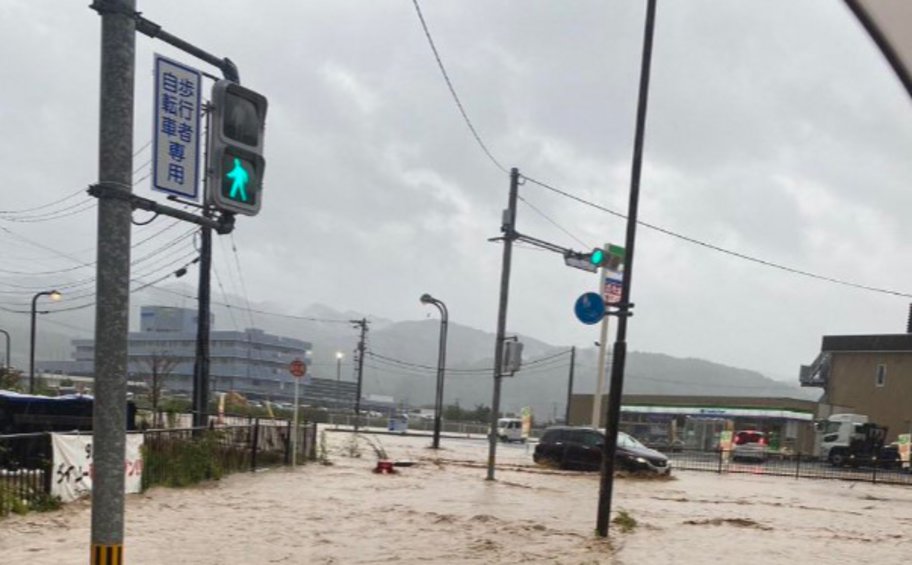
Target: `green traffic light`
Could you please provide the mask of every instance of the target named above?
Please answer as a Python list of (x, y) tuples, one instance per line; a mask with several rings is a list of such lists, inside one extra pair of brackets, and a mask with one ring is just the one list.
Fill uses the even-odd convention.
[(600, 249), (594, 249), (590, 256), (590, 260), (591, 264), (598, 266), (602, 264), (604, 257), (604, 251)]
[(235, 157), (233, 160), (233, 169), (225, 175), (233, 181), (230, 189), (229, 198), (245, 202), (249, 201), (246, 189), (249, 182), (249, 173), (243, 167), (239, 158)]

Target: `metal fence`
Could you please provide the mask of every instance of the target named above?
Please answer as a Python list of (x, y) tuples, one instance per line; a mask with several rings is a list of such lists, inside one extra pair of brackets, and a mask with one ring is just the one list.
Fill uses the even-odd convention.
[[(479, 423), (450, 421), (444, 420), (441, 423), (441, 433), (464, 436), (480, 435), (487, 436), (489, 425)], [(378, 417), (362, 415), (358, 421), (361, 428), (390, 430), (390, 417)], [(410, 418), (408, 422), (408, 431), (416, 432), (432, 432), (434, 428), (434, 419), (416, 418)], [(328, 424), (335, 427), (353, 427), (356, 419), (353, 414), (328, 414)]]
[(666, 453), (672, 463), (672, 469), (699, 471), (790, 477), (797, 479), (833, 479), (891, 484), (912, 485), (912, 472), (894, 459), (860, 459), (838, 467), (816, 457), (800, 454), (780, 455), (770, 454), (761, 459), (751, 460), (734, 460), (728, 450), (701, 451), (683, 450), (678, 452)]
[[(292, 424), (284, 420), (254, 418), (242, 424), (202, 428), (156, 429), (143, 431), (143, 464), (142, 489), (157, 485), (172, 486), (186, 486), (203, 480), (216, 479), (233, 472), (252, 471), (265, 467), (291, 464), (292, 450), (291, 438)], [(50, 499), (53, 461), (50, 432), (28, 434), (0, 435), (0, 517), (12, 512), (23, 513), (31, 509), (44, 507)], [(313, 423), (302, 423), (299, 429), (297, 451), (299, 464), (317, 458), (317, 425)]]
[(40, 504), (49, 495), (52, 463), (50, 439), (49, 433), (30, 433), (0, 436), (0, 517), (13, 512), (22, 513)]

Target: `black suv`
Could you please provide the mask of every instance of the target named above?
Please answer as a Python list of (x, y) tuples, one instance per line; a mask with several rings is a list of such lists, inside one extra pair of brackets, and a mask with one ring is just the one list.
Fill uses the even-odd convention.
[[(556, 426), (547, 429), (536, 446), (532, 459), (537, 463), (550, 463), (564, 469), (599, 470), (601, 466), (604, 435), (601, 431), (592, 428), (578, 427)], [(661, 474), (669, 474), (671, 466), (666, 456), (645, 446), (631, 436), (623, 432), (618, 433), (615, 464), (617, 468), (629, 471), (646, 471)]]

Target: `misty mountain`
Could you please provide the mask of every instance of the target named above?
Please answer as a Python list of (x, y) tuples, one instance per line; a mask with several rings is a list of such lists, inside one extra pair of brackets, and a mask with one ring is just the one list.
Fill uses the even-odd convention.
[[(356, 373), (355, 354), (359, 331), (351, 322), (365, 317), (370, 321), (364, 367), (364, 394), (385, 395), (413, 406), (433, 404), (440, 323), (436, 315), (425, 320), (396, 322), (351, 311), (340, 311), (317, 303), (295, 312), (277, 303), (252, 303), (250, 312), (239, 306), (243, 301), (229, 296), (226, 308), (223, 297), (213, 294), (214, 329), (242, 329), (255, 326), (271, 333), (302, 339), (312, 343), (311, 374), (323, 378), (336, 378), (338, 367), (343, 380), (354, 380)], [(754, 371), (731, 367), (700, 359), (683, 359), (657, 353), (629, 352), (627, 362), (624, 394), (787, 397), (816, 399), (820, 391), (804, 389), (790, 383), (774, 380)], [(564, 414), (570, 364), (569, 346), (554, 346), (520, 334), (524, 347), (524, 368), (502, 382), (502, 406), (505, 411), (517, 412), (524, 406), (531, 406), (541, 418)], [(470, 408), (478, 404), (492, 404), (494, 333), (449, 322), (445, 403)], [(88, 309), (39, 317), (39, 359), (71, 359), (70, 338), (92, 336), (93, 309)], [(140, 305), (145, 303), (195, 308), (193, 287), (174, 285), (170, 294), (145, 292), (133, 296), (131, 328), (136, 329)], [(598, 350), (592, 347), (577, 349), (574, 390), (577, 394), (594, 392)], [(14, 319), (14, 365), (27, 367), (28, 317)], [(337, 365), (337, 352), (342, 352), (342, 363)]]

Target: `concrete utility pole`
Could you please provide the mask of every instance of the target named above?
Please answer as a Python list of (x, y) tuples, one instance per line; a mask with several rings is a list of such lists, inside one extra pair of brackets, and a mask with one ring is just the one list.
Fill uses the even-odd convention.
[(516, 227), (516, 212), (518, 195), (519, 173), (517, 168), (511, 168), (508, 208), (504, 212), (502, 225), (503, 241), (502, 271), (494, 359), (494, 385), (491, 412), (491, 423), (489, 433), (489, 450), (486, 480), (494, 480), (495, 476), (494, 470), (496, 460), (497, 438), (497, 425), (499, 417), (504, 344), (506, 325), (513, 241), (517, 238)]
[(628, 207), (624, 270), (621, 301), (617, 306), (619, 320), (612, 362), (611, 382), (606, 423), (597, 518), (597, 533), (605, 538), (608, 533), (613, 483), (614, 457), (616, 452), (626, 355), (626, 338), (627, 322), (632, 306), (630, 302), (639, 195), (649, 84), (656, 6), (656, 0), (648, 0), (646, 16), (635, 134), (629, 202)]
[[(126, 434), (126, 389), (131, 237), (131, 205), (129, 199), (104, 196), (98, 202), (95, 346), (94, 366), (95, 375), (93, 421), (93, 474), (91, 529), (91, 564), (120, 565), (123, 561), (124, 511), (124, 469)], [(101, 52), (99, 163), (99, 184), (113, 191), (132, 194), (135, 48), (135, 20), (136, 0), (98, 0), (91, 6), (101, 15)]]
[(568, 380), (568, 387), (565, 419), (564, 421), (565, 425), (570, 425), (570, 417), (573, 388), (574, 378), (576, 348), (574, 345), (571, 349), (571, 356)]
[(360, 338), (357, 348), (358, 352), (357, 381), (355, 405), (355, 418), (354, 431), (357, 432), (359, 428), (360, 418), (360, 402), (362, 390), (363, 376), (363, 367), (365, 351), (366, 347), (365, 342), (368, 329), (368, 320), (364, 319), (352, 321), (355, 327), (360, 327)]

